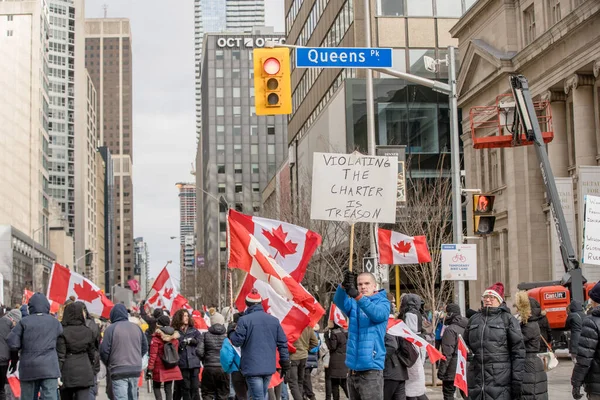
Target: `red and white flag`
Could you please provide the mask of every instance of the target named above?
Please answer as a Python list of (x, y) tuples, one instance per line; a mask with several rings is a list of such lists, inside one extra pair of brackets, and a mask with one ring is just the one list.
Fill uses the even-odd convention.
[(317, 247), (321, 244), (322, 237), (317, 233), (296, 225), (281, 221), (246, 215), (233, 210), (229, 211), (229, 221), (236, 221), (246, 229), (263, 247), (268, 255), (270, 255), (280, 267), (298, 282), (301, 282), (305, 274), (309, 261)]
[(210, 325), (206, 323), (206, 321), (198, 310), (193, 310), (192, 313), (192, 317), (195, 323), (195, 327), (202, 333), (207, 332)]
[(332, 302), (331, 304), (329, 316), (329, 321), (332, 321), (337, 325), (345, 329), (348, 329), (348, 322), (346, 317), (340, 309)]
[(416, 236), (412, 237), (396, 232), (379, 228), (378, 233), (379, 257), (379, 263), (385, 265), (414, 264), (431, 262), (431, 256), (427, 246), (426, 236)]
[(420, 349), (424, 348), (427, 352), (431, 363), (434, 363), (441, 359), (446, 359), (444, 355), (428, 342), (413, 332), (404, 321), (397, 319), (390, 318), (388, 321), (387, 333), (394, 336), (402, 337)]
[[(310, 321), (314, 325), (326, 312), (309, 292), (283, 269), (268, 252), (261, 243), (248, 228), (252, 227), (238, 219), (231, 217), (232, 213), (230, 210), (229, 225), (229, 267), (244, 270), (257, 281), (262, 281), (266, 283), (281, 297), (292, 302), (301, 308), (305, 309)], [(244, 287), (251, 290), (250, 282), (245, 282)], [(246, 307), (243, 303), (239, 309), (241, 311)]]
[(175, 288), (175, 285), (166, 267), (164, 267), (157, 277), (148, 295), (147, 303), (154, 308), (172, 310), (174, 301), (179, 293)]
[(89, 313), (107, 318), (109, 318), (113, 304), (97, 286), (93, 282), (79, 274), (74, 272), (56, 262), (52, 268), (48, 290), (48, 299), (53, 301), (59, 304), (63, 304), (70, 296), (74, 296), (77, 301), (83, 302), (86, 306)]
[(21, 397), (21, 391), (19, 374), (18, 369), (19, 371), (19, 365), (17, 362), (17, 368), (13, 374), (7, 372), (7, 380), (14, 397), (18, 399)]
[[(50, 313), (52, 314), (56, 314), (60, 310), (60, 306), (61, 304), (51, 300), (52, 299), (48, 299), (48, 300), (50, 304)], [(22, 304), (28, 304), (29, 300), (33, 295), (35, 293), (26, 289), (25, 288), (22, 300)]]
[(468, 352), (466, 344), (463, 339), (461, 335), (459, 335), (457, 345), (457, 364), (455, 376), (454, 381), (454, 386), (458, 388), (468, 397), (468, 389), (466, 367), (467, 369), (467, 358)]

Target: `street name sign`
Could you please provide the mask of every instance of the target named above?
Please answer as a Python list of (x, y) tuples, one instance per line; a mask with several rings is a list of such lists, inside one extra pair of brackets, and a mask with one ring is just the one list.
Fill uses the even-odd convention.
[(392, 68), (392, 48), (354, 48), (320, 47), (312, 48), (306, 47), (298, 47), (296, 50), (296, 68)]

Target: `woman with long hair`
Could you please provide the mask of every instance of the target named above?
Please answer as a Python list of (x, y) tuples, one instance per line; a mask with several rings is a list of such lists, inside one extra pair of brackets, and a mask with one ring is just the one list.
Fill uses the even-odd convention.
[(175, 382), (174, 396), (174, 400), (191, 400), (199, 398), (199, 381), (198, 377), (201, 364), (200, 359), (196, 353), (197, 347), (201, 339), (201, 333), (194, 327), (194, 321), (189, 312), (185, 309), (179, 309), (174, 315), (172, 319), (171, 326), (179, 332), (179, 366), (183, 379)]

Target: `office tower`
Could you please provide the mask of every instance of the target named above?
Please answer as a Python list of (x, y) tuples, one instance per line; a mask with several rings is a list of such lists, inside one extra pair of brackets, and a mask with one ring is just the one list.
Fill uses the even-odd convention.
[(96, 229), (95, 233), (96, 239), (96, 244), (94, 258), (95, 268), (91, 273), (91, 277), (100, 288), (104, 288), (106, 284), (105, 274), (107, 269), (106, 246), (105, 214), (107, 213), (105, 190), (106, 182), (106, 166), (101, 152), (97, 149), (95, 153), (96, 180), (95, 184), (96, 192)]
[(149, 257), (149, 252), (147, 243), (144, 241), (143, 237), (139, 237), (134, 239), (135, 249), (135, 265), (136, 275), (140, 275), (140, 293), (143, 299), (148, 291), (148, 275), (150, 262)]
[(106, 293), (111, 293), (111, 288), (115, 283), (116, 261), (116, 241), (115, 216), (115, 201), (116, 197), (114, 183), (114, 175), (112, 155), (107, 146), (102, 146), (97, 149), (102, 158), (102, 166), (104, 169), (104, 186), (102, 191), (104, 198), (104, 220), (103, 224), (104, 230), (104, 262), (105, 266), (104, 277), (104, 289)]
[(264, 0), (226, 0), (226, 32), (251, 32), (254, 27), (264, 26), (265, 22), (265, 15)]
[(139, 281), (140, 277), (134, 274), (133, 216), (132, 157), (133, 144), (132, 117), (132, 60), (130, 23), (128, 19), (87, 19), (85, 27), (86, 37), (85, 45), (86, 53), (85, 63), (98, 94), (98, 107), (97, 120), (99, 141), (101, 145), (108, 147), (112, 156), (116, 197), (114, 206), (117, 243), (114, 269), (117, 271), (115, 283), (125, 287), (127, 280), (134, 278)]
[(195, 250), (196, 240), (195, 236), (196, 214), (196, 187), (194, 183), (177, 183), (176, 186), (179, 190), (180, 218), (180, 232), (179, 236), (180, 242), (180, 276), (181, 282), (180, 287), (182, 294), (190, 299), (190, 296), (194, 293), (192, 289), (194, 286)]

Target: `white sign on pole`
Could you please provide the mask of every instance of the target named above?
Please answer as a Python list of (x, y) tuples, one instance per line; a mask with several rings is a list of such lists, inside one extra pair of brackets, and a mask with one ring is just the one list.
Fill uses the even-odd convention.
[(357, 152), (351, 154), (321, 153), (315, 152), (313, 156), (313, 167), (311, 213), (311, 219), (320, 220), (346, 221), (351, 223), (360, 222), (395, 223), (397, 190), (397, 157), (363, 155)]
[(585, 199), (584, 227), (583, 234), (582, 263), (587, 264), (600, 265), (600, 197), (588, 195)]
[[(584, 206), (586, 195), (600, 196), (600, 166), (578, 166), (578, 191), (577, 195), (578, 203), (578, 229), (577, 233), (579, 239), (583, 237)], [(589, 282), (600, 281), (600, 269), (594, 266), (583, 263), (581, 266), (583, 275), (587, 280)], [(579, 241), (579, 248), (583, 249), (583, 243)], [(583, 251), (579, 257), (583, 260)], [(577, 244), (575, 242), (573, 247), (578, 248)]]
[(389, 282), (389, 270), (388, 265), (379, 264), (376, 257), (363, 257), (363, 272), (370, 272), (375, 276), (376, 282), (380, 284)]
[[(576, 230), (574, 202), (573, 181), (571, 177), (565, 178), (555, 178), (556, 185), (565, 219), (567, 224), (568, 232), (569, 236), (574, 247), (577, 247), (576, 235), (575, 234)], [(553, 280), (560, 280), (565, 272), (555, 225), (551, 219), (551, 236), (553, 275)]]
[(442, 280), (477, 280), (477, 255), (476, 244), (442, 244), (442, 254), (441, 258), (442, 264)]

